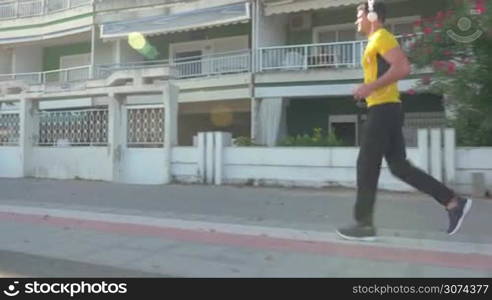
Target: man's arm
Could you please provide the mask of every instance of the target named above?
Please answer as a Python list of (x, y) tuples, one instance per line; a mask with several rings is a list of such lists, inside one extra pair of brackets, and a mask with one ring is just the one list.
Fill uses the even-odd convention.
[(386, 73), (381, 77), (377, 80), (369, 84), (369, 88), (374, 91), (385, 86), (387, 86), (399, 80), (404, 78), (409, 75), (411, 71), (411, 67), (407, 57), (400, 47), (395, 47), (383, 55), (383, 57), (390, 65), (390, 67)]

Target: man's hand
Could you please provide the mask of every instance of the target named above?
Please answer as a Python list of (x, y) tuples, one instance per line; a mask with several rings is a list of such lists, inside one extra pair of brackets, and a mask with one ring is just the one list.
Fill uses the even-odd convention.
[(353, 92), (354, 99), (358, 100), (362, 100), (370, 96), (374, 90), (371, 85), (367, 84), (363, 84), (363, 85), (358, 86)]

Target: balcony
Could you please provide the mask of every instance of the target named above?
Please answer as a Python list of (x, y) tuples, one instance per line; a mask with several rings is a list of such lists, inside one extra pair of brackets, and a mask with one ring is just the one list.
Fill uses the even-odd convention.
[(5, 2), (0, 3), (0, 20), (12, 19), (19, 18), (46, 15), (82, 6), (89, 5), (92, 3), (92, 0), (26, 0), (24, 1), (20, 0), (15, 1)]
[(174, 70), (174, 77), (178, 79), (184, 79), (189, 78), (220, 75), (250, 72), (251, 70), (251, 54), (250, 50), (241, 50), (238, 51), (200, 56), (190, 57), (175, 59), (171, 65)]
[[(258, 72), (287, 70), (306, 70), (324, 68), (361, 68), (361, 60), (367, 41), (350, 41), (344, 42), (283, 46), (267, 47), (259, 48), (256, 69)], [(408, 49), (409, 45), (415, 38), (412, 36), (398, 36), (397, 39), (404, 50)]]
[(52, 84), (70, 82), (84, 81), (94, 79), (104, 79), (108, 78), (113, 74), (120, 71), (143, 70), (160, 69), (168, 67), (172, 70), (172, 77), (176, 79), (183, 79), (224, 75), (229, 74), (246, 73), (251, 71), (251, 51), (248, 49), (238, 51), (201, 56), (181, 58), (170, 62), (169, 60), (153, 60), (115, 64), (87, 65), (78, 67), (37, 72), (6, 74), (0, 74), (0, 82), (13, 81), (20, 81), (30, 85)]
[(88, 65), (87, 66), (83, 66), (71, 68), (53, 70), (41, 72), (22, 73), (10, 74), (0, 74), (0, 82), (5, 81), (22, 81), (28, 84), (34, 85), (66, 82), (83, 81), (87, 80), (91, 78), (92, 70), (92, 66)]

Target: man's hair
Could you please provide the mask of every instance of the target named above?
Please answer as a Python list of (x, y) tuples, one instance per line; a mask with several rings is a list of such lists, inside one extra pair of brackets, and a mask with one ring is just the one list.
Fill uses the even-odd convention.
[[(386, 19), (386, 8), (385, 4), (380, 2), (376, 2), (374, 5), (374, 10), (378, 15), (378, 20), (382, 23), (384, 23)], [(366, 12), (364, 13), (368, 13), (369, 11), (369, 6), (367, 1), (364, 2), (358, 5), (357, 10), (362, 10)]]

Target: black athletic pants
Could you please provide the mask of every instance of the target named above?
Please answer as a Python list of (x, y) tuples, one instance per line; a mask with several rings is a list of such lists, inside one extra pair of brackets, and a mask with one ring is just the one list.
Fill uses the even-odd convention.
[(454, 192), (432, 177), (421, 170), (413, 166), (406, 158), (406, 149), (402, 129), (404, 117), (403, 111), (400, 103), (389, 103), (373, 106), (368, 109), (368, 114), (357, 163), (357, 201), (355, 207), (355, 218), (358, 223), (369, 225), (373, 225), (373, 214), (377, 187), (380, 171), (383, 156), (384, 156), (393, 175), (397, 177), (420, 191), (430, 195), (437, 200), (440, 204), (445, 205), (455, 196)]

